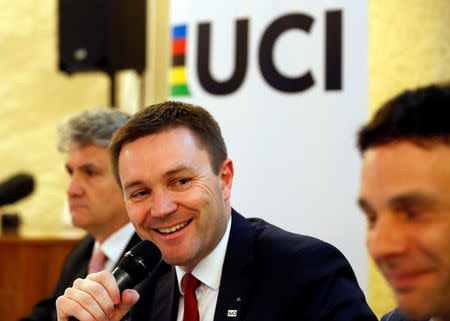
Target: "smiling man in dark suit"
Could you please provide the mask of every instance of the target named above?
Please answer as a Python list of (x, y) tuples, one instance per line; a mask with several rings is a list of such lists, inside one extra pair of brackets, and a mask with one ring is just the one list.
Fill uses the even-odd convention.
[(76, 114), (71, 116), (58, 127), (58, 149), (66, 154), (65, 168), (70, 176), (70, 181), (67, 189), (68, 203), (73, 225), (85, 230), (89, 233), (79, 242), (75, 246), (65, 261), (59, 280), (54, 290), (47, 298), (36, 305), (30, 315), (20, 321), (48, 321), (57, 319), (55, 303), (57, 297), (63, 294), (66, 288), (70, 287), (76, 278), (84, 278), (88, 273), (88, 269), (92, 272), (104, 269), (111, 270), (117, 263), (122, 254), (136, 244), (140, 240), (128, 218), (120, 189), (114, 180), (109, 161), (107, 148), (115, 131), (127, 121), (130, 115), (107, 108), (98, 108)]
[(370, 122), (361, 129), (358, 136), (358, 143), (363, 159), (359, 203), (367, 218), (367, 249), (393, 289), (399, 307), (382, 318), (387, 321), (425, 320), (442, 321), (450, 321), (450, 85), (440, 86), (435, 85), (406, 91), (391, 99), (380, 108)]
[(170, 265), (156, 277), (150, 277), (139, 286), (139, 293), (134, 290), (125, 290), (120, 298), (115, 279), (107, 272), (96, 273), (79, 282), (57, 300), (59, 321), (66, 321), (70, 315), (81, 320), (118, 320), (133, 306), (130, 315), (131, 320), (185, 321), (240, 320), (325, 320), (330, 321), (377, 320), (366, 303), (349, 263), (336, 248), (320, 240), (287, 232), (260, 219), (247, 219), (236, 212), (230, 205), (231, 190), (234, 172), (233, 162), (228, 158), (224, 141), (217, 123), (205, 109), (180, 102), (168, 102), (148, 107), (135, 115), (115, 134), (110, 149), (114, 173), (123, 190), (127, 211), (140, 236), (155, 243), (161, 251), (163, 260)]

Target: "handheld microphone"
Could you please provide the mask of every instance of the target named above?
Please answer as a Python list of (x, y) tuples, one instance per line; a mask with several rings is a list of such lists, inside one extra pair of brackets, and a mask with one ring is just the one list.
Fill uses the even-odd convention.
[(121, 258), (117, 266), (112, 273), (116, 280), (119, 288), (120, 294), (122, 294), (123, 290), (133, 288), (147, 277), (149, 273), (153, 271), (161, 260), (161, 252), (155, 244), (147, 240), (143, 240), (137, 244)]
[[(161, 261), (161, 252), (155, 244), (147, 240), (143, 240), (137, 244), (124, 255), (120, 260), (118, 264), (112, 273), (116, 280), (119, 288), (120, 294), (126, 289), (134, 288), (138, 284), (144, 280), (148, 275), (151, 272), (156, 268)], [(77, 321), (76, 317), (70, 317), (68, 321)]]
[(32, 176), (27, 174), (16, 174), (0, 184), (0, 206), (13, 203), (31, 194), (34, 188), (34, 180)]

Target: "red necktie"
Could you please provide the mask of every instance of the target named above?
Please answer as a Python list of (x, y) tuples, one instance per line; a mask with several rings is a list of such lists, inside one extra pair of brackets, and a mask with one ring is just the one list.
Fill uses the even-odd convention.
[(100, 247), (97, 247), (93, 252), (89, 263), (88, 274), (98, 272), (104, 269), (104, 266), (106, 262), (107, 258), (103, 252)]
[(183, 321), (199, 321), (199, 317), (198, 304), (197, 299), (195, 293), (196, 288), (200, 285), (200, 281), (194, 276), (190, 273), (188, 273), (183, 276), (182, 283), (184, 294), (184, 312)]

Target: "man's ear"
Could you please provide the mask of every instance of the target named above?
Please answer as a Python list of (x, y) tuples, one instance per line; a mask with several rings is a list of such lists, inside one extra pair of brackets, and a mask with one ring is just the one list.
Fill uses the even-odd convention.
[(224, 200), (229, 200), (231, 195), (231, 191), (233, 178), (234, 174), (234, 169), (232, 160), (228, 159), (225, 159), (223, 163), (219, 172), (219, 174), (221, 182), (221, 188)]

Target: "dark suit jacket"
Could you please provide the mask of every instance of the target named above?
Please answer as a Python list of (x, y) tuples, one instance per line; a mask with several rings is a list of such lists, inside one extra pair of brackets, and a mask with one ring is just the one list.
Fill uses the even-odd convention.
[[(398, 308), (397, 308), (384, 315), (381, 319), (381, 321), (413, 321), (415, 320), (408, 319), (404, 316), (403, 316)], [(424, 321), (426, 321), (425, 319)]]
[[(376, 318), (366, 303), (364, 296), (356, 281), (355, 276), (348, 262), (336, 248), (315, 238), (289, 233), (260, 219), (246, 219), (233, 210), (231, 230), (224, 262), (214, 321), (235, 321), (244, 320), (248, 321), (275, 320), (287, 321), (296, 320), (352, 321), (361, 320), (376, 321)], [(140, 299), (130, 312), (130, 320), (137, 321), (175, 321), (177, 316), (179, 293), (174, 268), (167, 266), (158, 277), (148, 277), (139, 287)], [(237, 310), (237, 317), (227, 317), (228, 310)]]
[[(65, 289), (72, 286), (75, 279), (80, 278), (84, 278), (87, 276), (88, 266), (92, 251), (95, 241), (92, 236), (88, 234), (74, 246), (73, 250), (69, 254), (64, 263), (61, 273), (60, 278), (53, 291), (47, 298), (37, 304), (33, 309), (31, 314), (24, 318), (20, 319), (20, 321), (50, 321), (57, 320), (56, 309), (55, 303), (57, 298), (64, 293)], [(141, 240), (135, 232), (126, 247), (123, 254), (130, 249)]]

